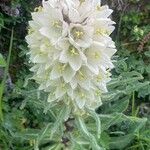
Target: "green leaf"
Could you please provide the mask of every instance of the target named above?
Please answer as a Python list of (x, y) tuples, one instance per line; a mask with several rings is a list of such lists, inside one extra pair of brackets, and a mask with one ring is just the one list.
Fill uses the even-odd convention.
[(150, 57), (150, 50), (148, 52), (147, 50), (144, 54), (146, 55), (144, 56)]
[(51, 123), (47, 124), (47, 125), (38, 136), (37, 140), (38, 142), (36, 143), (40, 143), (40, 141), (42, 141), (48, 133), (49, 134), (50, 134), (51, 128)]
[(118, 149), (119, 150), (125, 148), (134, 138), (135, 137), (134, 134), (128, 134), (128, 135), (116, 137), (111, 137), (110, 145), (110, 149)]
[(88, 130), (86, 126), (86, 125), (81, 117), (79, 117), (76, 119), (77, 125), (77, 126), (82, 135), (89, 141), (91, 146), (93, 150), (105, 150), (103, 148), (98, 145), (96, 139)]
[(7, 63), (5, 64), (7, 64), (5, 68), (4, 75), (1, 85), (2, 89), (0, 91), (0, 118), (3, 122), (3, 113), (2, 108), (3, 110), (2, 106), (2, 102), (3, 94), (5, 87), (5, 85), (8, 73), (10, 62), (11, 55), (13, 43), (14, 31), (12, 27), (11, 34), (10, 43), (9, 47), (9, 51), (7, 59)]
[(99, 115), (101, 119), (102, 125), (102, 126), (101, 130), (104, 131), (104, 130), (108, 130), (110, 126), (117, 124), (117, 123), (122, 121), (121, 116), (122, 118), (122, 114), (118, 113), (114, 113), (116, 114), (106, 115), (101, 114), (103, 115)]
[(50, 138), (51, 139), (52, 139), (55, 133), (55, 131), (56, 133), (58, 129), (63, 123), (66, 118), (66, 114), (68, 114), (68, 110), (69, 108), (65, 106), (65, 107), (62, 108), (58, 116), (56, 121), (53, 125), (53, 127), (51, 131)]
[(146, 72), (150, 74), (150, 63), (147, 67), (146, 65)]
[(102, 115), (104, 114), (99, 115), (101, 119), (102, 125), (102, 129), (101, 129), (102, 131), (107, 130), (113, 125), (118, 125), (116, 124), (120, 125), (120, 123), (124, 122), (128, 123), (127, 122), (129, 123), (128, 128), (128, 132), (133, 133), (139, 132), (140, 129), (146, 124), (147, 120), (146, 118), (142, 118), (142, 119), (140, 118), (127, 116), (121, 113), (114, 113), (116, 114), (106, 115)]
[(102, 132), (101, 137), (99, 141), (102, 146), (107, 149), (109, 149), (109, 144), (111, 139), (109, 135), (105, 132)]
[(78, 150), (85, 150), (87, 149), (83, 146), (88, 144), (83, 138), (79, 138), (73, 137), (71, 134), (70, 136), (71, 138), (70, 139), (72, 143), (72, 145), (71, 149), (75, 150), (73, 149)]
[(33, 129), (26, 129), (26, 130), (20, 133), (20, 132), (14, 134), (14, 137), (17, 138), (22, 139), (22, 138), (26, 140), (32, 140), (37, 138), (40, 131), (41, 130)]
[(129, 100), (128, 96), (126, 97), (124, 97), (124, 98), (114, 102), (114, 104), (110, 105), (110, 108), (108, 105), (105, 111), (106, 115), (108, 113), (113, 113), (118, 112), (119, 113), (124, 112), (127, 108), (129, 104)]
[(97, 131), (96, 130), (97, 134), (97, 138), (99, 139), (101, 134), (101, 123), (100, 119), (98, 115), (95, 111), (88, 109), (87, 108), (87, 112), (95, 119), (96, 123)]
[(6, 62), (1, 53), (0, 55), (0, 67), (6, 67)]
[(140, 89), (146, 87), (144, 86), (149, 86), (150, 84), (150, 82), (149, 81), (145, 81), (144, 83), (139, 82), (139, 83), (133, 85), (127, 86), (125, 91), (127, 92), (125, 93), (131, 93), (135, 91), (138, 91)]

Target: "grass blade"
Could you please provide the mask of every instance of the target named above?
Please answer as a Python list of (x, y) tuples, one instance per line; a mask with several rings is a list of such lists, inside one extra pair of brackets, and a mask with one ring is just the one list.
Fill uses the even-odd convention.
[(5, 85), (7, 78), (9, 67), (11, 54), (12, 50), (13, 40), (14, 30), (12, 29), (11, 33), (11, 37), (10, 41), (9, 50), (7, 61), (6, 68), (5, 66), (4, 76), (2, 82), (0, 86), (0, 120), (3, 121), (3, 117), (2, 106), (2, 100), (5, 87)]

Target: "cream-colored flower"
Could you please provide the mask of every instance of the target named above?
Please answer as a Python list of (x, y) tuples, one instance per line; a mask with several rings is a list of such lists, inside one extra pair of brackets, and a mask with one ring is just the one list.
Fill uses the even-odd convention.
[(64, 40), (59, 43), (60, 45), (60, 47), (62, 51), (60, 54), (60, 56), (59, 61), (63, 63), (69, 63), (69, 64), (72, 68), (73, 70), (78, 71), (81, 67), (84, 62), (86, 62), (86, 57), (82, 51), (81, 49), (77, 48), (73, 45), (67, 40)]
[(100, 0), (49, 0), (47, 1), (43, 0), (43, 6), (35, 9), (37, 11), (32, 13), (32, 21), (29, 22), (29, 31), (26, 39), (30, 49), (29, 53), (31, 62), (33, 63), (33, 67), (30, 70), (34, 73), (33, 78), (39, 85), (39, 89), (49, 93), (48, 102), (52, 103), (56, 103), (63, 100), (67, 105), (71, 105), (76, 113), (79, 109), (84, 111), (86, 107), (93, 110), (102, 104), (101, 99), (101, 94), (108, 91), (106, 85), (111, 79), (110, 69), (114, 68), (111, 58), (114, 54), (116, 52), (115, 45), (110, 36), (114, 29), (114, 22), (108, 18), (113, 11), (106, 6), (101, 6)]
[(77, 24), (70, 24), (69, 33), (69, 37), (70, 43), (71, 43), (76, 46), (86, 48), (90, 46), (92, 44), (93, 40), (92, 38), (94, 29), (93, 28), (93, 27), (85, 25)]
[(85, 54), (87, 58), (87, 65), (92, 72), (96, 74), (98, 74), (101, 68), (105, 68), (105, 69), (109, 68), (113, 68), (113, 65), (110, 59), (110, 57), (108, 53), (109, 51), (106, 50), (106, 45), (102, 44), (98, 42), (94, 42), (89, 48), (85, 50)]

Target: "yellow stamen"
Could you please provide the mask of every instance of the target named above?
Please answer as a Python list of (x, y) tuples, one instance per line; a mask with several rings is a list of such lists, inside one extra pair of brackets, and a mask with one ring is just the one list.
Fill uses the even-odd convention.
[(34, 31), (34, 29), (30, 28), (28, 30), (28, 34), (32, 34)]
[(61, 86), (62, 89), (65, 89), (65, 83), (62, 83)]
[(109, 34), (109, 32), (107, 30), (98, 28), (96, 31), (97, 36), (98, 35), (102, 35)]
[(100, 75), (99, 74), (96, 78), (96, 81), (99, 82), (102, 80), (102, 76)]
[(36, 142), (34, 141), (36, 140), (29, 140), (29, 142), (30, 146), (34, 146)]
[(37, 7), (34, 9), (34, 12), (41, 12), (43, 9), (43, 7), (41, 6)]
[(77, 39), (81, 39), (83, 36), (85, 34), (81, 31), (75, 31), (75, 36)]
[(46, 41), (48, 42), (45, 42), (45, 46), (47, 47), (51, 47), (51, 46), (50, 42)]
[(96, 10), (99, 11), (100, 11), (102, 7), (101, 7), (99, 3), (96, 7)]
[(84, 74), (80, 71), (78, 71), (80, 78), (80, 80), (86, 79), (85, 78)]
[(86, 1), (84, 0), (78, 0), (80, 1), (80, 5), (81, 4)]
[(93, 55), (95, 59), (99, 59), (100, 58), (100, 54), (97, 52), (96, 51)]
[(61, 28), (62, 26), (61, 22), (59, 21), (53, 21), (53, 27), (57, 28)]
[(110, 77), (111, 76), (110, 69), (108, 69), (106, 75), (108, 77)]
[(40, 51), (42, 52), (46, 52), (46, 53), (48, 52), (44, 49), (50, 48), (51, 46), (50, 42), (46, 41), (44, 41), (42, 42), (45, 44), (41, 45)]
[(84, 93), (81, 92), (80, 95), (81, 99), (85, 98), (86, 97)]
[(96, 90), (95, 92), (96, 96), (100, 96), (101, 95), (101, 91), (100, 90)]
[(66, 65), (60, 65), (59, 68), (60, 73), (62, 73), (65, 69)]
[(78, 53), (74, 47), (72, 47), (70, 51), (72, 56), (74, 55), (78, 55)]

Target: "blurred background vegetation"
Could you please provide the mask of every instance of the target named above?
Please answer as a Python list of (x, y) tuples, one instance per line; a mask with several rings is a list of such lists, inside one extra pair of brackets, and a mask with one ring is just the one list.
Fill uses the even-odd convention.
[[(108, 4), (114, 11), (111, 17), (116, 21), (116, 29), (112, 36), (116, 44), (118, 52), (114, 58), (116, 61), (114, 63), (116, 67), (112, 72), (113, 76), (113, 80), (108, 84), (109, 92), (106, 96), (105, 94), (103, 100), (104, 105), (97, 110), (99, 114), (112, 114), (108, 118), (102, 119), (103, 130), (100, 144), (107, 149), (132, 150), (150, 150), (150, 125), (149, 121), (150, 117), (150, 55), (150, 0), (102, 0), (102, 4)], [(28, 57), (26, 54), (28, 51), (27, 45), (25, 39), (28, 29), (28, 22), (31, 18), (30, 12), (34, 11), (35, 7), (41, 4), (41, 0), (36, 0), (32, 1), (28, 0), (0, 0), (0, 76), (1, 86), (3, 81), (5, 82), (5, 88), (2, 100), (3, 117), (3, 121), (0, 122), (0, 150), (32, 150), (36, 143), (37, 139), (38, 139), (40, 150), (45, 150), (54, 142), (47, 140), (44, 130), (47, 129), (47, 125), (55, 121), (54, 116), (55, 112), (51, 112), (46, 102), (46, 97), (44, 94), (37, 91), (37, 86), (33, 81), (29, 81), (26, 87), (27, 80), (31, 75), (29, 69), (31, 65), (28, 61)], [(5, 81), (4, 78), (6, 69), (8, 66), (8, 59), (11, 33), (12, 29), (14, 30), (13, 43), (10, 62), (9, 63), (9, 73)], [(118, 113), (122, 113), (122, 115), (118, 117)], [(124, 116), (124, 114), (131, 117), (129, 118)], [(2, 86), (0, 89), (2, 92)], [(111, 117), (111, 123), (109, 122)]]

